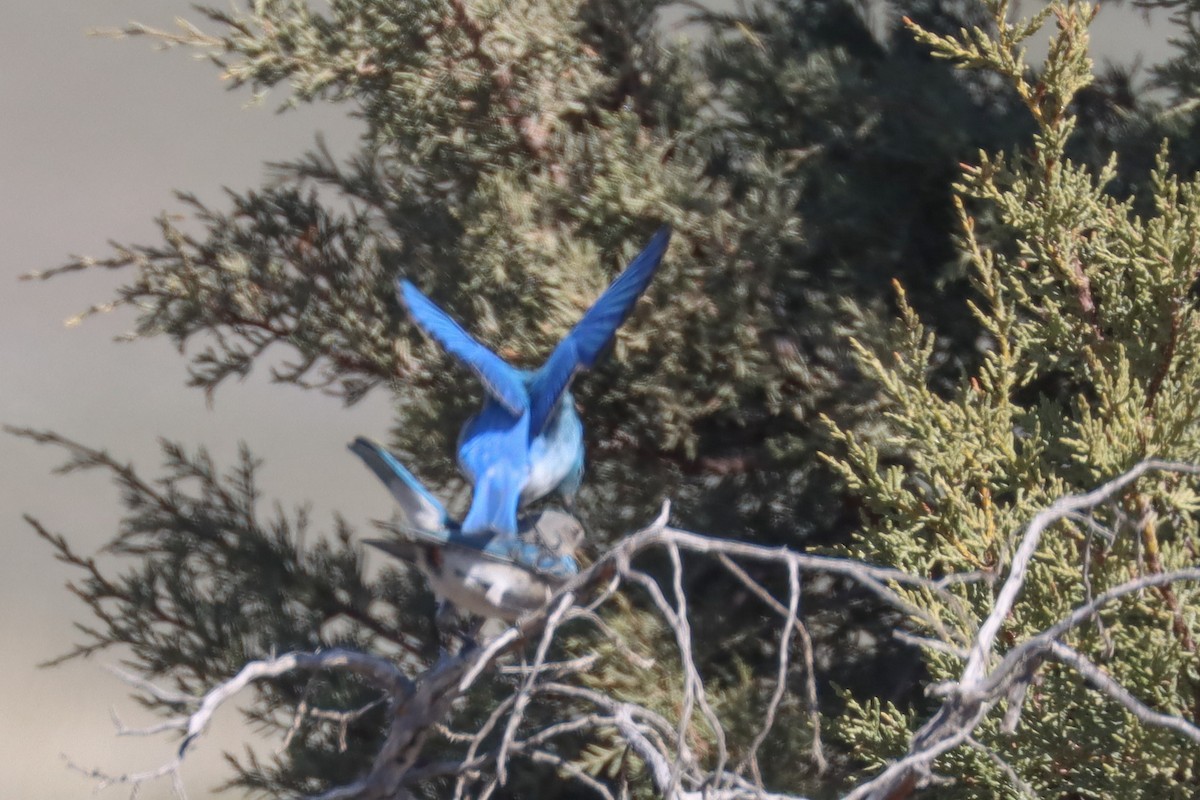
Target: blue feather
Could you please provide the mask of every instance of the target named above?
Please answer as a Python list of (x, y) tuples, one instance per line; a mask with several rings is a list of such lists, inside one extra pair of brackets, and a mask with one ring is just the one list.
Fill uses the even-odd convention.
[(349, 447), (376, 475), (383, 482), (400, 506), (415, 533), (424, 534), (436, 540), (443, 540), (447, 537), (449, 518), (444, 507), (411, 472), (406, 469), (391, 453), (379, 445), (363, 437), (359, 437)]
[(477, 534), (490, 530), (503, 536), (515, 537), (517, 533), (517, 514), (520, 496), (530, 472), (529, 451), (529, 410), (515, 417), (497, 403), (485, 401), (484, 408), (464, 427), (459, 446), (459, 463), (475, 487), (471, 505), (463, 524), (464, 533)]
[(581, 481), (584, 457), (582, 428), (568, 388), (577, 371), (595, 364), (652, 279), (668, 247), (672, 231), (664, 226), (595, 302), (535, 373), (523, 372), (511, 366), (471, 336), (408, 281), (398, 281), (399, 296), (417, 324), (448, 351), (476, 371), (487, 391), (482, 410), (465, 424), (459, 442), (459, 464), (473, 484), (472, 502), (462, 528), (465, 535), (478, 535), (490, 531), (503, 538), (516, 540), (518, 508), (557, 490), (570, 500)]
[(578, 522), (561, 512), (548, 511), (523, 521), (520, 531), (511, 535), (498, 535), (489, 530), (479, 533), (466, 533), (446, 512), (442, 503), (389, 451), (364, 437), (359, 437), (348, 447), (379, 477), (402, 508), (409, 524), (402, 533), (423, 543), (404, 541), (370, 540), (366, 542), (404, 560), (418, 561), (418, 547), (447, 547), (474, 552), (492, 561), (513, 565), (535, 573), (565, 579), (578, 572), (578, 564), (573, 556), (578, 543)]
[(398, 281), (398, 291), (414, 320), (449, 352), (457, 357), (476, 372), (488, 393), (497, 400), (513, 415), (519, 415), (528, 408), (528, 396), (521, 373), (472, 337), (459, 325), (408, 281)]
[(591, 367), (628, 316), (655, 273), (669, 244), (671, 229), (663, 226), (620, 275), (612, 283), (559, 344), (533, 378), (528, 393), (532, 407), (531, 428), (536, 433), (540, 432), (574, 375), (582, 368)]

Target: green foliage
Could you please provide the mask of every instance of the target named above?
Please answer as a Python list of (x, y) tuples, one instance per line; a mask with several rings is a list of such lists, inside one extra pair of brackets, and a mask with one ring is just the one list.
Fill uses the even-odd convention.
[[(1058, 29), (1038, 82), (1027, 81), (1017, 48), (1030, 29), (1004, 21), (1004, 5), (995, 6), (1000, 34), (987, 44), (978, 32), (950, 38), (917, 32), (941, 56), (971, 67), (990, 69), (1011, 79), (1039, 126), (1031, 152), (1008, 158), (980, 156), (961, 181), (962, 247), (971, 257), (977, 299), (970, 305), (987, 338), (980, 366), (943, 391), (930, 385), (935, 341), (900, 294), (902, 316), (892, 354), (858, 348), (860, 363), (888, 397), (892, 447), (904, 453), (904, 465), (884, 463), (876, 446), (841, 428), (845, 456), (831, 460), (864, 503), (869, 522), (848, 552), (924, 576), (979, 571), (986, 580), (958, 585), (954, 604), (925, 593), (905, 592), (913, 602), (934, 612), (943, 629), (918, 631), (959, 647), (968, 643), (990, 607), (1024, 526), (1035, 512), (1063, 494), (1085, 490), (1149, 457), (1194, 461), (1200, 451), (1200, 376), (1195, 365), (1200, 336), (1194, 293), (1200, 253), (1200, 184), (1169, 177), (1164, 153), (1152, 178), (1154, 213), (1144, 217), (1103, 190), (1116, 173), (1112, 164), (1096, 173), (1064, 157), (1074, 122), (1068, 106), (1089, 76), (1086, 27), (1092, 8), (1074, 3), (1052, 6)], [(1196, 793), (1195, 752), (1180, 737), (1137, 725), (1131, 716), (1088, 693), (1077, 675), (1054, 668), (1032, 693), (1016, 737), (1002, 734), (991, 719), (976, 738), (1004, 757), (1024, 780), (1046, 796), (1129, 797), (1191, 797)], [(1012, 645), (1045, 628), (1096, 593), (1143, 573), (1171, 569), (1196, 562), (1197, 496), (1193, 484), (1173, 478), (1142, 479), (1116, 506), (1056, 527), (1043, 543), (1001, 636)], [(1102, 623), (1074, 634), (1071, 642), (1158, 709), (1192, 718), (1200, 692), (1197, 673), (1196, 587), (1180, 586), (1131, 598), (1105, 612)], [(887, 704), (850, 700), (842, 734), (870, 766), (902, 750), (921, 717)], [(1003, 770), (978, 751), (959, 749), (939, 760), (941, 771), (970, 777), (944, 796), (1004, 795), (1017, 790)], [(944, 652), (928, 651), (924, 662), (934, 682), (958, 676), (962, 663)], [(986, 244), (967, 205), (990, 217)], [(1110, 541), (1094, 534), (1095, 521), (1117, 532)]]
[[(305, 510), (261, 515), (255, 474), (258, 464), (244, 449), (236, 467), (221, 475), (203, 450), (191, 454), (175, 443), (163, 442), (164, 476), (152, 483), (109, 455), (55, 435), (20, 429), (7, 431), (66, 449), (70, 457), (61, 472), (99, 469), (112, 475), (128, 511), (106, 552), (134, 564), (115, 576), (103, 563), (76, 553), (66, 540), (34, 522), (39, 533), (53, 545), (58, 559), (82, 570), (70, 589), (88, 604), (96, 621), (78, 628), (84, 640), (65, 658), (87, 655), (118, 644), (128, 648), (125, 665), (193, 697), (238, 672), (247, 661), (282, 652), (333, 647), (394, 651), (417, 665), (424, 660), (415, 644), (427, 629), (415, 614), (414, 583), (365, 582), (358, 548), (351, 543), (352, 533), (339, 519), (331, 536), (313, 536)], [(295, 707), (303, 699), (318, 708), (356, 708), (372, 701), (375, 693), (350, 677), (326, 676), (310, 681), (299, 678), (266, 684), (248, 717), (264, 732), (280, 734), (291, 726)], [(278, 758), (243, 783), (309, 792), (329, 785), (334, 740), (328, 729), (306, 729), (295, 739), (284, 771)], [(379, 713), (353, 726), (352, 734), (368, 741), (378, 740)], [(162, 711), (178, 710), (169, 700), (148, 693), (138, 697), (145, 706)], [(361, 769), (370, 763), (369, 751), (354, 752), (337, 769)], [(396, 604), (392, 612), (379, 613), (383, 603)]]
[[(957, 645), (976, 628), (1030, 513), (1061, 493), (1091, 486), (1147, 456), (1196, 459), (1195, 184), (1170, 177), (1200, 160), (1187, 114), (1162, 115), (1118, 72), (1093, 83), (1083, 5), (1055, 6), (1028, 23), (1007, 23), (1005, 6), (956, 0), (898, 0), (872, 17), (863, 3), (765, 0), (730, 14), (696, 12), (704, 36), (696, 44), (663, 35), (657, 0), (257, 1), (248, 8), (198, 10), (216, 32), (128, 30), (208, 55), (232, 86), (282, 94), (281, 103), (337, 102), (365, 123), (357, 152), (341, 163), (319, 144), (260, 188), (230, 190), (220, 209), (181, 192), (187, 223), (160, 217), (161, 241), (69, 263), (44, 275), (101, 267), (125, 276), (114, 303), (132, 310), (135, 337), (165, 336), (190, 354), (191, 383), (209, 393), (263, 364), (279, 382), (355, 400), (383, 388), (395, 402), (392, 444), (441, 489), (454, 486), (453, 437), (478, 396), (477, 382), (415, 331), (394, 300), (394, 278), (406, 275), (513, 363), (535, 365), (660, 223), (676, 229), (664, 266), (603, 364), (577, 382), (590, 448), (581, 508), (598, 546), (648, 519), (667, 495), (679, 523), (710, 533), (792, 546), (837, 543), (866, 520), (846, 552), (928, 576), (978, 570), (987, 580), (958, 585), (961, 606), (919, 595)], [(366, 582), (347, 526), (314, 536), (303, 513), (260, 516), (250, 454), (229, 474), (171, 444), (158, 484), (96, 450), (36, 433), (71, 450), (75, 466), (109, 469), (120, 485), (127, 516), (110, 549), (128, 566), (118, 579), (39, 527), (82, 576), (75, 588), (95, 617), (75, 655), (118, 644), (131, 646), (130, 667), (196, 692), (266, 652), (340, 645), (393, 653), (415, 671), (428, 664), (435, 641), (420, 577), (394, 569)], [(826, 794), (854, 767), (872, 767), (902, 751), (921, 717), (920, 680), (952, 676), (959, 662), (935, 650), (917, 660), (887, 637), (897, 618), (831, 581), (806, 583), (803, 607), (817, 646), (824, 711), (842, 716), (832, 773), (819, 776), (805, 757), (812, 733), (797, 668), (760, 762), (771, 784), (787, 791)], [(979, 738), (1049, 796), (1188, 796), (1197, 766), (1171, 735), (1137, 727), (1053, 669), (1036, 689), (1017, 739), (986, 725)], [(1107, 542), (1081, 521), (1049, 535), (1007, 634), (1023, 637), (1091, 593), (1136, 573), (1193, 561), (1195, 495), (1185, 481), (1144, 480), (1122, 506), (1096, 516), (1122, 533)], [(686, 576), (700, 667), (736, 762), (760, 726), (774, 676), (778, 623), (718, 569), (690, 564)], [(1158, 709), (1183, 712), (1197, 703), (1192, 589), (1131, 599), (1075, 643)], [(645, 608), (629, 601), (606, 622), (644, 647), (632, 659), (603, 638), (568, 635), (562, 656), (598, 652), (591, 687), (677, 717), (682, 691), (669, 637)], [(379, 737), (379, 714), (367, 711), (350, 726), (344, 753), (335, 726), (306, 721), (277, 761), (240, 761), (232, 785), (271, 794), (315, 790), (353, 778)], [(354, 709), (372, 699), (350, 680), (266, 684), (247, 713), (268, 732), (286, 732), (301, 697), (322, 708)], [(644, 767), (613, 738), (564, 744), (563, 758), (646, 796)], [(1005, 796), (1013, 787), (986, 754), (964, 748), (937, 765), (970, 781), (947, 793)], [(513, 678), (494, 675), (455, 709), (452, 729), (476, 731)], [(1026, 69), (1021, 43), (1051, 15), (1062, 26), (1040, 71)], [(571, 792), (552, 770), (527, 766), (507, 791), (526, 796)], [(583, 707), (566, 700), (530, 708), (530, 725), (566, 717)], [(694, 717), (689, 742), (711, 755), (713, 733)], [(430, 760), (462, 749), (450, 736), (427, 746)]]
[[(205, 12), (225, 33), (215, 37), (190, 29), (171, 39), (212, 54), (231, 79), (261, 90), (287, 83), (290, 103), (326, 97), (352, 103), (368, 124), (359, 156), (343, 167), (321, 152), (279, 168), (283, 183), (257, 192), (232, 194), (233, 213), (213, 211), (184, 196), (206, 233), (193, 239), (164, 218), (162, 245), (120, 248), (112, 258), (67, 264), (132, 270), (116, 302), (138, 308), (137, 334), (204, 343), (192, 360), (192, 382), (211, 392), (227, 377), (244, 375), (273, 342), (287, 344), (297, 357), (272, 372), (281, 381), (331, 389), (352, 402), (382, 383), (399, 382), (398, 449), (428, 451), (431, 434), (447, 456), (476, 383), (414, 332), (394, 301), (392, 281), (399, 273), (411, 277), (476, 333), (518, 363), (535, 365), (658, 225), (670, 221), (677, 232), (668, 262), (603, 370), (580, 384), (594, 453), (628, 454), (654, 466), (631, 480), (628, 462), (594, 483), (613, 487), (595, 506), (627, 495), (621, 518), (598, 521), (605, 531), (622, 530), (668, 493), (700, 499), (704, 477), (770, 460), (810, 394), (794, 387), (833, 388), (842, 377), (810, 364), (790, 343), (792, 327), (775, 302), (797, 276), (788, 254), (800, 236), (791, 183), (764, 157), (742, 166), (756, 185), (737, 187), (712, 171), (703, 119), (712, 104), (687, 52), (664, 45), (653, 31), (655, 4), (633, 2), (626, 8), (575, 3), (463, 4), (334, 3), (325, 17), (299, 3), (260, 3), (243, 13)], [(449, 457), (428, 466), (443, 483), (455, 477)], [(336, 211), (322, 197), (330, 193), (353, 203), (353, 212)], [(731, 445), (729, 432), (755, 432)]]
[[(620, 702), (635, 703), (660, 716), (674, 729), (684, 709), (683, 674), (672, 632), (657, 614), (642, 609), (625, 597), (617, 596), (607, 616), (610, 635), (580, 637), (568, 640), (563, 647), (569, 655), (594, 655), (597, 661), (580, 679), (582, 684)], [(750, 745), (762, 727), (772, 686), (767, 676), (756, 674), (750, 665), (736, 657), (725, 667), (715, 667), (705, 676), (709, 702), (721, 724), (730, 759), (736, 763), (750, 756)], [(811, 729), (800, 690), (785, 699), (778, 710), (776, 725), (758, 753), (758, 762), (767, 784), (795, 779), (796, 774), (810, 772), (795, 756), (811, 747)], [(577, 758), (587, 773), (629, 785), (639, 796), (657, 797), (643, 763), (613, 728), (609, 736), (602, 735), (585, 744)], [(700, 714), (693, 715), (687, 731), (688, 746), (710, 770), (716, 766), (719, 748), (714, 733)], [(721, 641), (728, 646), (732, 638), (725, 629)], [(569, 718), (583, 710), (558, 711)], [(702, 648), (704, 636), (695, 637)], [(701, 659), (712, 665), (712, 657)]]

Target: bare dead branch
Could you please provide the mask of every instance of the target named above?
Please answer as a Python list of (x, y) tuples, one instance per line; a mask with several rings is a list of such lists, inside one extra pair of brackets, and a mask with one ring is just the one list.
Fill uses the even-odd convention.
[(1087, 493), (1062, 497), (1035, 515), (1026, 528), (992, 610), (980, 626), (970, 648), (959, 680), (931, 688), (931, 694), (945, 698), (939, 711), (916, 732), (907, 753), (874, 778), (859, 785), (845, 796), (845, 800), (881, 799), (907, 793), (931, 777), (931, 765), (938, 756), (968, 742), (981, 721), (1001, 698), (1017, 699), (1018, 709), (1009, 708), (1008, 724), (1014, 724), (1026, 683), (1031, 680), (1036, 667), (1062, 635), (1098, 614), (1099, 610), (1113, 601), (1146, 588), (1172, 585), (1180, 581), (1200, 581), (1200, 568), (1148, 574), (1101, 593), (1037, 635), (1010, 649), (989, 673), (988, 669), (998, 656), (993, 648), (1001, 625), (1011, 612), (1023, 587), (1029, 564), (1046, 530), (1055, 523), (1103, 503), (1147, 473), (1163, 471), (1200, 475), (1200, 466), (1151, 460), (1139, 463), (1130, 470)]
[[(361, 677), (392, 697), (400, 697), (412, 690), (412, 682), (396, 667), (384, 658), (352, 651), (337, 649), (314, 653), (294, 653), (248, 663), (235, 676), (211, 689), (202, 698), (188, 698), (188, 703), (195, 706), (195, 710), (190, 713), (141, 730), (128, 730), (119, 725), (119, 733), (147, 735), (173, 730), (185, 732), (185, 736), (174, 758), (154, 769), (134, 773), (110, 774), (97, 769), (88, 770), (71, 766), (98, 781), (101, 788), (116, 784), (130, 785), (134, 793), (143, 784), (165, 777), (171, 777), (180, 795), (181, 780), (179, 772), (192, 742), (205, 731), (216, 711), (232, 697), (252, 683), (298, 671), (340, 670)], [(135, 687), (161, 699), (177, 703), (179, 695), (154, 686), (136, 676), (114, 669), (115, 674)]]
[(796, 626), (800, 594), (800, 586), (798, 569), (794, 562), (788, 562), (789, 599), (785, 622), (781, 634), (778, 659), (778, 669), (775, 688), (770, 699), (762, 726), (754, 738), (744, 761), (748, 761), (757, 786), (763, 786), (761, 773), (758, 763), (758, 750), (773, 728), (780, 703), (786, 689), (786, 682), (790, 660), (789, 649), (792, 632)]
[(1097, 666), (1077, 651), (1059, 642), (1053, 641), (1049, 645), (1049, 650), (1052, 657), (1074, 669), (1094, 687), (1124, 707), (1135, 717), (1144, 724), (1171, 730), (1200, 744), (1200, 729), (1185, 719), (1155, 711), (1134, 696)]
[(551, 641), (558, 627), (574, 600), (574, 593), (568, 592), (561, 595), (547, 619), (531, 670), (527, 674), (518, 692), (502, 738), (499, 753), (497, 757), (497, 780), (500, 785), (505, 784), (507, 777), (506, 764), (507, 754), (530, 701), (533, 686), (545, 661)]
[[(1193, 465), (1148, 461), (1090, 492), (1059, 499), (1034, 516), (1022, 534), (990, 612), (978, 623), (969, 641), (969, 607), (951, 588), (980, 576), (966, 575), (937, 581), (859, 562), (709, 537), (667, 526), (668, 505), (651, 526), (626, 538), (559, 590), (544, 608), (525, 617), (480, 648), (445, 656), (414, 678), (383, 657), (343, 651), (296, 653), (254, 662), (198, 699), (162, 690), (137, 676), (121, 675), (128, 683), (164, 703), (183, 707), (187, 713), (134, 733), (145, 734), (178, 730), (187, 734), (176, 758), (150, 771), (118, 775), (82, 770), (102, 784), (122, 783), (134, 786), (168, 775), (179, 785), (179, 771), (190, 743), (205, 730), (214, 712), (234, 694), (254, 682), (291, 673), (336, 669), (358, 675), (382, 693), (376, 702), (354, 710), (314, 709), (302, 698), (292, 728), (305, 718), (342, 726), (383, 702), (389, 707), (386, 736), (368, 771), (355, 783), (330, 789), (319, 798), (366, 800), (409, 796), (410, 788), (438, 776), (455, 778), (455, 797), (487, 797), (505, 783), (516, 759), (551, 765), (598, 797), (615, 800), (614, 789), (555, 750), (564, 737), (617, 737), (643, 763), (658, 795), (673, 800), (801, 800), (765, 788), (756, 756), (775, 725), (787, 692), (793, 636), (802, 644), (808, 708), (813, 721), (814, 763), (822, 768), (811, 641), (801, 619), (801, 579), (805, 573), (838, 576), (856, 582), (910, 619), (923, 635), (898, 630), (897, 637), (918, 647), (951, 654), (964, 662), (959, 678), (929, 688), (942, 706), (914, 735), (907, 753), (844, 796), (848, 800), (906, 796), (921, 785), (952, 780), (932, 772), (937, 757), (963, 745), (981, 751), (1005, 773), (1018, 793), (1033, 796), (1028, 783), (975, 733), (1001, 701), (1008, 701), (1003, 727), (1016, 727), (1027, 690), (1047, 658), (1061, 662), (1143, 724), (1164, 728), (1200, 745), (1200, 728), (1181, 717), (1152, 709), (1062, 639), (1125, 597), (1187, 581), (1200, 581), (1200, 566), (1145, 574), (1101, 592), (1088, 591), (1084, 602), (1041, 631), (998, 648), (999, 627), (1016, 607), (1032, 560), (1046, 531), (1063, 519), (1079, 520), (1084, 511), (1111, 499), (1152, 470), (1200, 474)], [(735, 767), (729, 767), (725, 731), (710, 704), (693, 652), (688, 599), (684, 590), (684, 552), (713, 558), (781, 618), (775, 673), (762, 721)], [(636, 653), (597, 611), (623, 586), (639, 587), (672, 632), (683, 679), (677, 714), (667, 717), (638, 702), (622, 701), (571, 680), (597, 663), (594, 654), (557, 662), (547, 660), (562, 624), (576, 619), (616, 642), (627, 659)], [(449, 708), (491, 670), (515, 678), (513, 693), (499, 701), (484, 724), (472, 733), (451, 732), (443, 723)], [(569, 700), (574, 713), (528, 732), (529, 706), (546, 698)], [(782, 601), (746, 571), (747, 561), (785, 572), (788, 590)], [(462, 746), (461, 757), (417, 765), (429, 735)], [(636, 558), (655, 549), (668, 557), (669, 571), (663, 585), (633, 564)], [(898, 590), (934, 598), (957, 617), (948, 628), (930, 610), (919, 608)], [(526, 641), (537, 643), (531, 664), (496, 666), (496, 660)], [(646, 669), (655, 663), (638, 656), (629, 661)], [(707, 748), (692, 747), (697, 737), (706, 737)]]
[(991, 760), (996, 766), (1000, 768), (1022, 797), (1028, 800), (1036, 800), (1037, 794), (1029, 784), (1016, 771), (1013, 767), (993, 750), (977, 740), (973, 737), (968, 737), (966, 741), (969, 746), (981, 752)]
[[(791, 621), (800, 640), (805, 664), (805, 678), (806, 700), (812, 735), (811, 753), (818, 772), (824, 772), (827, 768), (827, 762), (824, 755), (820, 732), (820, 714), (816, 680), (813, 645), (808, 630), (797, 614), (792, 613), (790, 607), (786, 608), (755, 580), (738, 564), (722, 552), (717, 559), (740, 581), (754, 594), (778, 613)], [(793, 568), (789, 562), (789, 584), (791, 580)]]
[(1023, 585), (1028, 565), (1039, 544), (1044, 531), (1053, 524), (1072, 514), (1104, 502), (1149, 471), (1167, 471), (1200, 474), (1200, 467), (1188, 464), (1149, 460), (1140, 463), (1122, 475), (1085, 494), (1062, 497), (1040, 512), (1031, 520), (1011, 564), (1008, 577), (1001, 589), (992, 612), (983, 623), (972, 647), (962, 682), (971, 683), (978, 681), (984, 670), (996, 636), (1004, 619), (1008, 616)]

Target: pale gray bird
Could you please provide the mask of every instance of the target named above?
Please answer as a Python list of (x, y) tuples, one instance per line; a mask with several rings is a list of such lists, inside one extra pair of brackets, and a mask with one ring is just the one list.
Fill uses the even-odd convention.
[(567, 513), (551, 509), (520, 518), (517, 537), (499, 536), (490, 531), (479, 534), (464, 534), (459, 523), (450, 518), (442, 504), (389, 451), (361, 436), (349, 448), (375, 472), (398, 502), (405, 518), (405, 525), (397, 531), (404, 539), (367, 539), (365, 543), (418, 566), (438, 599), (470, 613), (511, 623), (524, 614), (541, 608), (557, 589), (579, 571), (574, 555), (585, 537), (581, 522)]

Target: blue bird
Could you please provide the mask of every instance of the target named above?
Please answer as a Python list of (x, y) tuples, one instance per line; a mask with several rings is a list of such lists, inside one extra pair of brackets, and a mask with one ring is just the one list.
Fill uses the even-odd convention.
[(365, 540), (367, 544), (418, 566), (443, 606), (447, 603), (480, 616), (514, 622), (523, 614), (542, 607), (557, 588), (579, 571), (574, 555), (583, 539), (583, 529), (577, 519), (560, 511), (548, 510), (522, 520), (517, 537), (501, 537), (490, 533), (468, 535), (450, 518), (441, 502), (388, 450), (360, 436), (349, 447), (381, 479), (400, 506), (406, 522), (400, 532), (407, 538), (391, 540)]
[(662, 227), (576, 324), (537, 371), (518, 370), (476, 340), (406, 279), (398, 282), (398, 294), (417, 324), (445, 349), (475, 371), (486, 388), (482, 409), (466, 422), (459, 436), (458, 463), (473, 485), (472, 502), (462, 525), (463, 533), (476, 534), (491, 531), (506, 537), (516, 535), (518, 508), (556, 491), (570, 504), (581, 482), (584, 462), (583, 427), (568, 387), (577, 372), (595, 363), (650, 282), (669, 244), (670, 227)]

